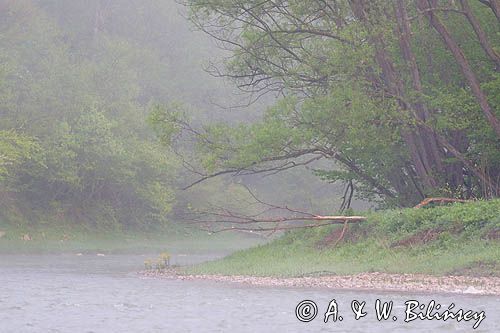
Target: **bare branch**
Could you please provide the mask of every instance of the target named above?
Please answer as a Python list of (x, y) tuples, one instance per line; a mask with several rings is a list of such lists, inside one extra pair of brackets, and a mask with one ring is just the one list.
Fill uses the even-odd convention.
[[(352, 223), (358, 223), (366, 220), (365, 216), (323, 215), (315, 214), (286, 206), (282, 206), (264, 201), (252, 192), (247, 186), (243, 185), (249, 194), (256, 203), (266, 208), (255, 214), (244, 214), (239, 212), (235, 212), (223, 207), (219, 207), (213, 210), (197, 212), (191, 216), (187, 216), (183, 218), (188, 224), (201, 225), (205, 226), (204, 230), (215, 232), (227, 231), (231, 230), (261, 232), (270, 231), (273, 233), (280, 230), (287, 230), (301, 228), (310, 228), (338, 224), (343, 224), (345, 229), (347, 224)], [(222, 226), (214, 230), (214, 225)], [(303, 222), (303, 224), (298, 224), (295, 222)], [(273, 214), (279, 214), (278, 216)]]
[[(313, 228), (331, 225), (334, 224), (338, 224), (340, 223), (335, 223), (329, 222), (331, 223), (326, 223), (314, 224), (294, 226), (289, 226), (270, 228), (261, 228), (257, 227), (253, 228), (249, 228), (231, 227), (220, 229), (214, 231), (203, 229), (206, 231), (213, 233), (217, 233), (227, 231), (249, 231), (254, 232), (277, 231), (290, 230), (308, 228)], [(342, 224), (345, 222), (341, 222)]]

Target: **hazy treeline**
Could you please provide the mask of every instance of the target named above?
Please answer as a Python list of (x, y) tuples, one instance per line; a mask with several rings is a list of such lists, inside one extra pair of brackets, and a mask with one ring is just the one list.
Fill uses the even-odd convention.
[(178, 196), (175, 189), (183, 181), (179, 160), (169, 150), (160, 146), (145, 121), (152, 103), (186, 100), (194, 107), (202, 106), (209, 97), (221, 92), (215, 84), (199, 78), (204, 52), (208, 52), (210, 44), (192, 34), (172, 1), (41, 1), (0, 1), (0, 201), (2, 218), (15, 221), (73, 221), (95, 224), (145, 225), (164, 221), (174, 205), (186, 200)]
[[(161, 146), (146, 120), (156, 104), (182, 103), (183, 107), (191, 110), (194, 121), (201, 123), (217, 117), (233, 123), (257, 118), (253, 113), (226, 111), (216, 106), (215, 102), (228, 105), (243, 103), (224, 83), (203, 72), (202, 67), (221, 53), (204, 34), (191, 32), (188, 21), (179, 13), (180, 6), (173, 1), (111, 0), (71, 1), (59, 0), (0, 0), (0, 218), (9, 222), (74, 222), (92, 225), (129, 226), (161, 223), (192, 206), (204, 203), (208, 200), (227, 203), (231, 197), (235, 202), (246, 197), (244, 191), (230, 180), (219, 179), (203, 184), (189, 192), (178, 190), (193, 177), (182, 165), (181, 158), (165, 146)], [(288, 176), (290, 181), (282, 180), (282, 189), (292, 184), (293, 192), (284, 195), (297, 196), (299, 191), (293, 185), (292, 176)], [(318, 194), (332, 193), (328, 188)]]

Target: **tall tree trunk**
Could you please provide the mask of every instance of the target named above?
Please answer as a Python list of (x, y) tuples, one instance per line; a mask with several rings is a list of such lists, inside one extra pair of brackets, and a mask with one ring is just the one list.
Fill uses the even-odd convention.
[(490, 189), (492, 193), (500, 193), (499, 184), (493, 180), (482, 170), (477, 167), (470, 161), (455, 147), (447, 140), (442, 136), (436, 132), (433, 128), (426, 124), (420, 122), (423, 128), (427, 129), (429, 134), (433, 134), (436, 138), (440, 144), (448, 150), (450, 154), (459, 160), (475, 175), (483, 182), (483, 186), (485, 186)]
[[(425, 186), (432, 188), (437, 187), (437, 182), (433, 179), (432, 172), (429, 162), (421, 143), (422, 137), (434, 137), (438, 145), (444, 147), (453, 156), (461, 162), (487, 186), (498, 191), (498, 185), (489, 178), (485, 173), (480, 170), (445, 138), (439, 134), (421, 118), (417, 112), (413, 112), (412, 106), (403, 101), (404, 97), (404, 91), (401, 82), (388, 53), (384, 48), (383, 39), (380, 35), (372, 35), (372, 42), (375, 47), (375, 56), (377, 64), (380, 66), (388, 92), (397, 98), (402, 111), (408, 111), (415, 118), (418, 126), (424, 131), (417, 136), (413, 131), (402, 130), (402, 136), (408, 146), (417, 175)], [(351, 0), (350, 2), (354, 15), (361, 21), (367, 23), (368, 30), (370, 28), (369, 21), (364, 7), (365, 3), (361, 0)], [(417, 66), (413, 74), (415, 87), (417, 87), (420, 80)]]
[(496, 71), (500, 71), (500, 57), (491, 46), (489, 42), (486, 34), (480, 25), (479, 21), (475, 17), (468, 3), (468, 0), (460, 0), (461, 7), (467, 19), (473, 28), (479, 41), (481, 46), (490, 59), (495, 63), (495, 67)]
[[(395, 13), (399, 35), (399, 42), (403, 57), (410, 70), (412, 87), (415, 91), (421, 95), (423, 94), (423, 90), (420, 73), (415, 55), (412, 49), (410, 40), (411, 36), (411, 30), (404, 0), (398, 0), (395, 6)], [(419, 128), (419, 135), (421, 136), (424, 143), (424, 149), (432, 165), (439, 173), (443, 173), (442, 153), (435, 137), (427, 135), (423, 129)], [(416, 116), (425, 123), (429, 117), (429, 112), (418, 96), (417, 102), (413, 103), (413, 107), (416, 111)]]
[[(424, 141), (418, 130), (404, 127), (401, 131), (401, 135), (407, 146), (418, 177), (423, 184), (426, 190), (434, 189), (438, 186), (438, 182), (433, 176), (433, 168), (432, 159), (429, 155)], [(383, 38), (379, 33), (371, 36), (371, 42), (374, 46), (375, 50), (375, 60), (382, 71), (384, 84), (388, 92), (397, 98), (401, 112), (408, 112), (413, 113), (413, 109), (403, 102), (404, 91), (402, 83), (391, 59), (385, 47)], [(350, 3), (353, 13), (360, 21), (364, 23), (368, 30), (372, 29), (371, 23), (366, 10), (367, 3), (362, 0), (351, 0)]]
[[(432, 165), (428, 155), (424, 147), (424, 143), (421, 136), (412, 129), (408, 128), (402, 128), (402, 136), (408, 147), (418, 175), (421, 180), (427, 189), (435, 188), (438, 184), (432, 175)], [(384, 48), (383, 42), (379, 36), (374, 37), (375, 49), (375, 57), (378, 64), (382, 70), (386, 87), (391, 94), (397, 97), (402, 97), (404, 93), (393, 64)], [(412, 112), (405, 103), (402, 102), (401, 98), (398, 98), (399, 105), (402, 112)]]
[(441, 21), (433, 11), (433, 8), (435, 8), (436, 0), (416, 0), (418, 9), (421, 10), (428, 19), (431, 25), (440, 35), (448, 49), (450, 50), (458, 64), (472, 91), (479, 104), (489, 123), (493, 128), (500, 139), (500, 121), (498, 120), (489, 104), (486, 96), (481, 89), (479, 81), (476, 76), (466, 58), (462, 50)]

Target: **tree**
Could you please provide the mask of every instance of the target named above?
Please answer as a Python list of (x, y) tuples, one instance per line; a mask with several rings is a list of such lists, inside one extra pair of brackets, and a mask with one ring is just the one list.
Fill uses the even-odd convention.
[[(214, 38), (221, 47), (231, 52), (224, 68), (212, 68), (213, 75), (231, 78), (243, 90), (258, 95), (273, 92), (284, 96), (283, 102), (268, 111), (261, 124), (231, 128), (222, 124), (195, 130), (181, 121), (182, 127), (198, 138), (200, 156), (208, 168), (201, 179), (222, 174), (273, 172), (313, 162), (315, 157), (334, 160), (341, 170), (316, 172), (327, 180), (355, 181), (359, 194), (380, 196), (389, 204), (412, 205), (431, 194), (444, 194), (460, 197), (488, 197), (498, 195), (500, 174), (498, 116), (498, 82), (496, 48), (498, 44), (498, 22), (490, 9), (478, 3), (418, 0), (414, 1), (313, 1), (303, 2), (190, 0), (185, 2), (194, 25)], [(489, 7), (496, 8), (490, 0)]]

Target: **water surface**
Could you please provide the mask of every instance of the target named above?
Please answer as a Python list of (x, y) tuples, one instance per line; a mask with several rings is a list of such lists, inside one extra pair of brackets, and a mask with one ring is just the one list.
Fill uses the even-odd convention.
[[(0, 255), (0, 332), (209, 332), (431, 332), (470, 332), (474, 321), (422, 321), (404, 322), (405, 301), (412, 299), (426, 304), (433, 299), (445, 308), (451, 303), (455, 303), (457, 308), (485, 312), (486, 318), (475, 332), (497, 332), (500, 325), (500, 298), (492, 296), (403, 294), (373, 292), (341, 291), (318, 289), (258, 287), (203, 281), (186, 281), (140, 278), (136, 272), (141, 269), (146, 256), (126, 255), (97, 256), (93, 255)], [(300, 322), (295, 315), (295, 309), (298, 303), (306, 299), (312, 300), (318, 305), (318, 316), (309, 323)], [(395, 302), (391, 317), (395, 315), (398, 320), (377, 321), (374, 309), (376, 299)], [(343, 321), (324, 323), (323, 316), (331, 299), (336, 299)], [(353, 299), (367, 302), (365, 309), (367, 316), (356, 321), (350, 307)], [(214, 256), (176, 255), (172, 260), (179, 264), (194, 263), (210, 259)]]

